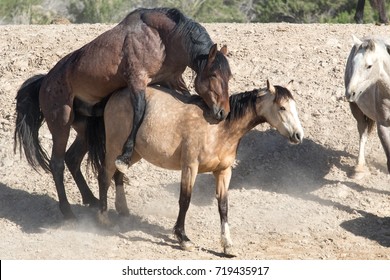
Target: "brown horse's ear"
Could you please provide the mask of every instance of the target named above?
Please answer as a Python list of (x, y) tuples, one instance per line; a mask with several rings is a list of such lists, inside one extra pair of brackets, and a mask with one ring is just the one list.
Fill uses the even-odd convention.
[(267, 89), (271, 94), (275, 94), (276, 92), (276, 90), (274, 86), (270, 83), (268, 79), (267, 80)]
[(291, 92), (293, 88), (293, 86), (294, 80), (292, 80), (287, 84), (286, 88)]
[(220, 50), (221, 53), (226, 56), (228, 52), (227, 45), (224, 45)]
[(208, 61), (207, 63), (209, 67), (214, 61), (217, 53), (217, 44), (214, 44), (210, 49), (208, 57)]

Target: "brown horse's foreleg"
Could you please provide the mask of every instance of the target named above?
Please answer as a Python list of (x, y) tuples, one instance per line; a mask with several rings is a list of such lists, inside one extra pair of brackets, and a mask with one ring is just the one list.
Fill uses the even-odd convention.
[(357, 126), (359, 134), (359, 152), (357, 162), (357, 164), (354, 169), (354, 173), (351, 175), (355, 179), (360, 179), (364, 177), (369, 172), (366, 165), (365, 154), (365, 147), (369, 134), (372, 130), (374, 126), (374, 121), (373, 121), (363, 114), (363, 113), (359, 108), (356, 103), (349, 103), (351, 111), (353, 115), (357, 122)]
[(87, 152), (87, 148), (86, 144), (85, 139), (78, 134), (75, 140), (67, 151), (65, 157), (65, 161), (69, 170), (71, 173), (81, 194), (83, 203), (92, 207), (98, 207), (99, 201), (93, 194), (85, 180), (80, 168), (83, 159)]
[(221, 244), (224, 250), (224, 253), (230, 256), (235, 256), (232, 252), (232, 241), (230, 235), (230, 231), (228, 223), (228, 188), (230, 183), (231, 177), (232, 172), (230, 166), (228, 169), (213, 172), (216, 180), (216, 196), (218, 203), (218, 208), (220, 217), (221, 227)]
[(187, 250), (192, 250), (194, 247), (194, 245), (187, 236), (185, 232), (185, 219), (187, 211), (188, 210), (191, 198), (192, 190), (198, 170), (197, 166), (192, 167), (188, 166), (183, 168), (181, 178), (181, 185), (179, 203), (179, 214), (176, 223), (174, 227), (174, 233), (179, 242), (182, 249)]
[(124, 174), (129, 165), (130, 160), (134, 150), (135, 142), (136, 135), (142, 122), (145, 111), (146, 106), (145, 95), (145, 90), (135, 92), (129, 91), (132, 98), (133, 112), (133, 119), (132, 128), (130, 134), (127, 139), (123, 147), (122, 155), (118, 156), (115, 162), (116, 168)]

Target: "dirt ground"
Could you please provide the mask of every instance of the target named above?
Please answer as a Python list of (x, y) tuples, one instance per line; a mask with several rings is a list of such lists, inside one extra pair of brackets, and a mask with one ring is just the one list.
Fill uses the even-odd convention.
[[(359, 181), (349, 177), (357, 156), (358, 146), (357, 129), (347, 103), (343, 101), (344, 89), (343, 79), (345, 63), (352, 44), (352, 34), (361, 37), (372, 34), (390, 34), (390, 26), (360, 25), (296, 25), (278, 24), (204, 24), (216, 44), (228, 44), (230, 65), (234, 76), (230, 83), (231, 94), (264, 86), (267, 80), (282, 85), (293, 79), (295, 83), (295, 96), (306, 137), (301, 145), (289, 145), (288, 141), (267, 125), (258, 126), (244, 137), (240, 146), (229, 192), (230, 205), (229, 214), (231, 233), (238, 259), (390, 259), (390, 179), (387, 173), (385, 156), (375, 132), (371, 137), (366, 151), (371, 175)], [(68, 196), (79, 221), (75, 224), (65, 223), (59, 210), (54, 183), (50, 174), (35, 172), (19, 154), (13, 154), (14, 111), (16, 90), (31, 75), (47, 72), (60, 58), (91, 40), (112, 26), (99, 24), (87, 25), (14, 26), (0, 26), (0, 259), (221, 259), (219, 215), (214, 194), (214, 182), (210, 173), (198, 176), (186, 222), (187, 234), (198, 247), (194, 252), (181, 251), (171, 232), (178, 212), (179, 172), (160, 169), (142, 161), (128, 171), (129, 185), (125, 188), (130, 212), (130, 217), (119, 218), (114, 209), (114, 190), (109, 191), (110, 217), (117, 223), (112, 229), (103, 229), (97, 225), (96, 210), (82, 205), (79, 193), (70, 174), (66, 173), (66, 187)], [(49, 150), (52, 137), (44, 124), (40, 132), (43, 145)], [(92, 191), (98, 196), (97, 180), (91, 170), (87, 175)], [(189, 70), (186, 79), (190, 85), (194, 77)]]

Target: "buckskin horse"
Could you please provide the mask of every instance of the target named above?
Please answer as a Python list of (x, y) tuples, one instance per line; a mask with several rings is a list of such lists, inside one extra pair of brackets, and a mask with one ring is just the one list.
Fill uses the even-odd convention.
[[(203, 98), (209, 109), (208, 113), (218, 121), (224, 119), (229, 112), (228, 82), (231, 75), (230, 67), (225, 56), (226, 46), (219, 51), (204, 28), (196, 22), (188, 18), (176, 9), (161, 8), (155, 9), (142, 9), (135, 10), (116, 26), (102, 34), (86, 45), (62, 58), (46, 75), (35, 76), (27, 80), (18, 91), (16, 109), (17, 115), (15, 133), (15, 152), (18, 145), (23, 149), (29, 163), (35, 167), (39, 166), (52, 173), (57, 191), (60, 209), (66, 219), (75, 218), (67, 198), (64, 185), (64, 174), (65, 162), (70, 170), (82, 195), (84, 204), (97, 205), (98, 201), (89, 189), (79, 168), (82, 160), (87, 151), (84, 135), (86, 121), (83, 108), (75, 112), (74, 103), (93, 105), (100, 102), (117, 89), (128, 88), (128, 98), (134, 106), (133, 127), (117, 161), (118, 166), (126, 165), (132, 153), (136, 134), (143, 118), (145, 107), (145, 89), (147, 85), (159, 84), (184, 93), (188, 90), (181, 75), (187, 66), (194, 70), (196, 74), (194, 84), (196, 92)], [(38, 139), (38, 130), (45, 119), (52, 136), (53, 145), (50, 159), (42, 148)], [(67, 153), (66, 147), (72, 125), (79, 134)]]
[[(130, 164), (134, 164), (142, 158), (155, 165), (164, 168), (174, 170), (181, 170), (181, 176), (179, 206), (179, 213), (174, 229), (174, 233), (183, 249), (189, 250), (193, 249), (193, 244), (185, 233), (185, 218), (190, 202), (192, 190), (198, 173), (212, 172), (216, 182), (216, 194), (221, 225), (221, 241), (224, 251), (228, 255), (232, 254), (232, 241), (230, 236), (227, 213), (228, 209), (228, 189), (232, 173), (232, 165), (236, 157), (237, 150), (240, 140), (244, 135), (258, 124), (267, 122), (293, 143), (301, 143), (303, 139), (303, 130), (298, 115), (295, 101), (290, 91), (291, 83), (286, 87), (274, 86), (267, 81), (267, 87), (230, 96), (230, 113), (224, 121), (216, 123), (204, 116), (206, 107), (203, 101), (197, 96), (180, 96), (175, 92), (159, 87), (148, 87), (146, 91), (146, 114), (137, 134), (135, 148)], [(127, 215), (129, 213), (123, 187), (123, 174), (116, 169), (115, 162), (116, 157), (121, 153), (121, 148), (132, 127), (132, 117), (133, 106), (128, 96), (127, 89), (123, 89), (114, 94), (108, 101), (104, 113), (105, 132), (99, 133), (101, 142), (97, 141), (91, 141), (89, 147), (96, 146), (89, 152), (92, 162), (99, 171), (98, 177), (101, 207), (98, 216), (101, 223), (110, 225), (107, 213), (107, 191), (114, 176), (116, 186), (116, 196), (115, 205), (119, 214)]]

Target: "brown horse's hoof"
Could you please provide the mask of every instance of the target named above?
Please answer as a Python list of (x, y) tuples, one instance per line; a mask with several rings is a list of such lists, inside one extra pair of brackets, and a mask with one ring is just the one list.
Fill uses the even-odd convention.
[(195, 245), (190, 241), (182, 241), (180, 244), (181, 248), (186, 251), (194, 251), (195, 247)]
[(118, 171), (122, 173), (126, 173), (127, 169), (128, 171), (129, 165), (120, 159), (119, 158), (115, 160), (115, 165)]

